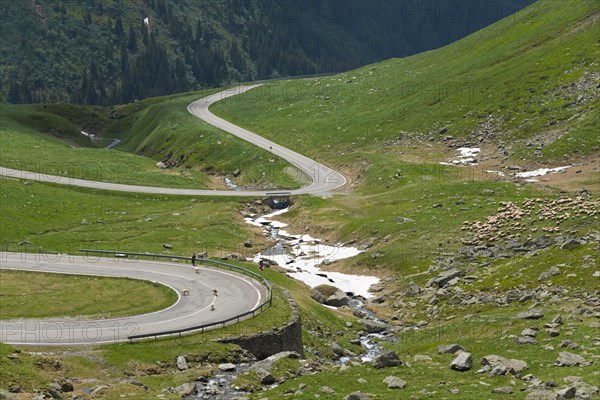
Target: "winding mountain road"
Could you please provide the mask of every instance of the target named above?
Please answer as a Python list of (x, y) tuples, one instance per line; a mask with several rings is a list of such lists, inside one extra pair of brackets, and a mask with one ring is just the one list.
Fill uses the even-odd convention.
[[(268, 289), (257, 281), (247, 276), (215, 268), (201, 267), (198, 274), (192, 267), (179, 264), (131, 259), (114, 259), (91, 256), (55, 255), (28, 253), (4, 253), (0, 254), (0, 272), (12, 269), (40, 272), (131, 278), (158, 282), (179, 292), (188, 287), (191, 294), (184, 296), (179, 295), (176, 303), (165, 309), (151, 313), (120, 318), (96, 320), (69, 318), (36, 319), (26, 320), (0, 320), (0, 342), (17, 345), (74, 345), (97, 344), (125, 341), (128, 336), (191, 328), (204, 324), (220, 321), (253, 309), (268, 298)], [(215, 297), (213, 289), (218, 290)], [(110, 301), (110, 299), (103, 299), (99, 301)]]
[[(235, 87), (203, 98), (192, 103), (187, 107), (190, 113), (209, 124), (225, 131), (259, 147), (287, 161), (310, 178), (312, 183), (299, 189), (283, 191), (292, 195), (303, 194), (311, 194), (321, 196), (325, 196), (346, 185), (346, 178), (340, 173), (318, 162), (266, 139), (254, 133), (233, 124), (215, 115), (209, 111), (209, 107), (216, 102), (232, 96), (239, 95), (260, 85), (245, 85)], [(142, 193), (203, 196), (228, 196), (263, 197), (282, 190), (273, 189), (267, 190), (217, 190), (183, 189), (143, 186), (84, 180), (70, 177), (50, 175), (43, 173), (17, 170), (0, 166), (0, 175), (19, 179), (45, 182), (98, 189)]]

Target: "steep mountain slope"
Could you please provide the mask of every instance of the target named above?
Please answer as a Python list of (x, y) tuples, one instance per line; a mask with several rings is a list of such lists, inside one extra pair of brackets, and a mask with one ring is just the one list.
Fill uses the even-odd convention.
[(444, 45), (518, 10), (533, 0), (498, 1), (481, 3), (464, 0), (449, 3), (376, 0), (286, 1), (261, 1), (230, 0), (226, 1), (96, 0), (81, 2), (58, 2), (50, 0), (19, 0), (2, 4), (2, 28), (0, 52), (2, 97), (13, 103), (61, 100), (89, 104), (117, 104), (143, 98), (197, 89), (203, 86), (217, 86), (230, 82), (285, 76), (341, 71), (386, 58), (411, 54)]
[(387, 162), (396, 162), (401, 159), (400, 151), (410, 152), (413, 145), (430, 147), (429, 151), (411, 151), (426, 160), (444, 161), (444, 149), (481, 144), (488, 160), (515, 162), (524, 158), (538, 162), (561, 160), (566, 157), (598, 154), (600, 122), (598, 111), (600, 104), (600, 67), (598, 63), (600, 32), (600, 5), (595, 1), (582, 0), (567, 2), (542, 0), (516, 14), (444, 48), (401, 59), (389, 60), (336, 76), (308, 80), (270, 83), (244, 98), (215, 105), (213, 111), (240, 124), (304, 152), (350, 166), (363, 159), (375, 164), (372, 153), (385, 153)]

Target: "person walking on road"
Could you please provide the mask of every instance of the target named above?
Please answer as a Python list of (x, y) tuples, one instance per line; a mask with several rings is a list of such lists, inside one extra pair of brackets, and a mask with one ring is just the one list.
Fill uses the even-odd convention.
[(196, 265), (196, 259), (197, 257), (195, 251), (192, 255), (191, 259), (193, 267), (194, 266)]

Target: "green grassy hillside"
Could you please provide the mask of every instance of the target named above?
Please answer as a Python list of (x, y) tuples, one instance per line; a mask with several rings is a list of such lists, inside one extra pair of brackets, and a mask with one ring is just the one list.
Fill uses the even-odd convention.
[[(597, 154), (600, 148), (599, 137), (592, 133), (600, 130), (599, 105), (600, 68), (598, 63), (600, 32), (600, 6), (597, 1), (580, 0), (567, 2), (542, 0), (518, 13), (446, 47), (407, 58), (390, 60), (331, 77), (306, 80), (269, 83), (251, 93), (212, 106), (215, 112), (274, 140), (334, 164), (349, 167), (362, 158), (375, 165), (372, 153), (386, 154), (389, 163), (401, 159), (400, 150), (410, 153), (411, 147), (425, 142), (435, 147), (424, 154), (421, 150), (412, 152), (433, 160), (442, 161), (435, 149), (465, 145), (481, 145), (489, 157), (501, 160), (494, 147), (501, 143), (513, 161), (525, 158), (537, 161), (556, 161), (565, 157)], [(539, 147), (542, 156), (533, 156)]]
[[(153, 186), (200, 188), (224, 186), (222, 176), (228, 175), (235, 184), (256, 187), (280, 186), (287, 187), (299, 186), (287, 170), (289, 164), (243, 141), (209, 126), (187, 112), (187, 104), (212, 92), (198, 92), (193, 94), (148, 99), (144, 101), (110, 108), (73, 105), (64, 103), (37, 105), (3, 105), (0, 114), (0, 165), (7, 167), (76, 178)], [(110, 150), (102, 149), (116, 139), (123, 140), (116, 148)], [(96, 134), (96, 140), (89, 140), (81, 131)], [(155, 165), (160, 160), (169, 168), (163, 170)], [(239, 176), (233, 177), (234, 171), (240, 171)]]

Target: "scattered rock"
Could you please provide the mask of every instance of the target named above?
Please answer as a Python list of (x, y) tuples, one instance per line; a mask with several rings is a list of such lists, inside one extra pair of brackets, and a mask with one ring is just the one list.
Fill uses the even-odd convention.
[(74, 387), (72, 383), (68, 382), (63, 382), (61, 385), (60, 389), (61, 391), (66, 393), (68, 392), (72, 392), (74, 391)]
[(566, 250), (570, 250), (580, 246), (581, 244), (581, 242), (579, 240), (572, 238), (564, 241), (560, 246), (561, 249)]
[(575, 354), (567, 352), (559, 352), (558, 359), (557, 357), (556, 364), (558, 366), (574, 366), (587, 365), (586, 360), (582, 356)]
[(578, 349), (579, 347), (579, 345), (577, 343), (573, 342), (570, 340), (563, 340), (559, 345), (559, 347), (564, 348), (574, 349)]
[(517, 318), (522, 319), (534, 319), (532, 320), (543, 318), (544, 314), (544, 310), (542, 309), (535, 309), (535, 308), (530, 310), (521, 312), (517, 314)]
[(225, 372), (231, 371), (235, 371), (236, 367), (236, 365), (231, 363), (223, 363), (218, 365), (218, 369)]
[(418, 285), (413, 282), (410, 282), (407, 287), (405, 294), (408, 297), (413, 297), (418, 295), (421, 293), (421, 289)]
[(397, 366), (401, 365), (402, 363), (398, 356), (396, 352), (392, 350), (388, 350), (381, 353), (380, 355), (373, 359), (372, 363), (373, 367), (378, 368)]
[(156, 167), (162, 169), (166, 169), (167, 167), (165, 163), (161, 161), (160, 161), (156, 163)]
[(403, 389), (406, 387), (407, 383), (406, 381), (398, 377), (394, 376), (387, 376), (383, 381), (384, 384), (387, 384), (388, 389)]
[(570, 399), (575, 398), (577, 390), (577, 388), (573, 386), (571, 387), (565, 388), (557, 391), (556, 393), (558, 397), (558, 399), (562, 400), (563, 399)]
[(10, 392), (4, 389), (0, 389), (0, 399), (7, 399), (9, 400), (16, 399), (17, 395)]
[(560, 331), (556, 329), (547, 329), (547, 334), (551, 337), (556, 337), (560, 335)]
[(261, 368), (255, 370), (255, 372), (260, 382), (265, 385), (270, 385), (274, 383), (276, 381), (273, 375), (269, 372)]
[(526, 400), (556, 400), (557, 396), (553, 391), (543, 390), (535, 390), (527, 395), (525, 399)]
[(252, 365), (249, 369), (255, 371), (259, 369), (262, 369), (269, 372), (273, 370), (275, 363), (280, 360), (286, 358), (294, 359), (298, 359), (301, 357), (297, 352), (285, 351), (273, 355), (263, 360), (257, 362)]
[(449, 344), (445, 345), (442, 345), (438, 346), (438, 354), (453, 354), (460, 350), (464, 352), (464, 348), (461, 345), (457, 344)]
[(363, 325), (364, 325), (367, 330), (368, 333), (379, 333), (384, 331), (387, 329), (388, 325), (382, 322), (363, 319), (361, 319), (357, 322)]
[(178, 356), (176, 362), (178, 370), (183, 371), (183, 370), (187, 370), (188, 368), (187, 362), (184, 356)]
[(60, 393), (56, 390), (52, 389), (46, 389), (47, 395), (54, 399), (63, 399), (63, 398)]
[(383, 287), (381, 285), (377, 284), (372, 284), (368, 289), (367, 291), (370, 293), (377, 293), (382, 291), (383, 289)]
[(174, 247), (170, 244), (163, 243), (162, 246), (163, 248), (167, 249), (171, 249)]
[(253, 242), (249, 239), (244, 242), (244, 247), (248, 248), (252, 248), (253, 246)]
[(433, 280), (433, 284), (434, 283), (440, 288), (444, 287), (447, 284), (452, 280), (454, 279), (465, 275), (465, 272), (461, 270), (455, 269), (450, 269), (439, 274), (438, 277)]
[(521, 333), (522, 336), (533, 337), (534, 339), (537, 335), (537, 330), (532, 328), (525, 328)]
[(533, 337), (529, 336), (518, 336), (514, 338), (514, 340), (515, 344), (519, 345), (536, 344), (539, 342)]
[(495, 394), (512, 394), (513, 392), (513, 388), (510, 386), (504, 386), (502, 387), (496, 388), (492, 390), (492, 393)]
[(185, 383), (181, 385), (174, 388), (174, 392), (178, 395), (182, 397), (190, 396), (191, 395), (195, 393), (196, 389), (196, 385), (193, 383)]
[(452, 361), (451, 365), (451, 369), (459, 371), (467, 371), (471, 369), (472, 367), (472, 357), (471, 353), (465, 352), (459, 352), (456, 358)]
[(524, 361), (516, 359), (507, 359), (503, 357), (495, 355), (489, 355), (482, 358), (481, 364), (485, 366), (489, 366), (492, 370), (497, 367), (501, 366), (505, 368), (505, 373), (507, 372), (514, 375), (520, 373), (528, 368), (528, 364)]
[(327, 386), (324, 386), (320, 388), (319, 391), (326, 394), (336, 394), (337, 392), (331, 388)]
[(343, 400), (371, 400), (371, 397), (367, 394), (363, 393), (359, 391), (357, 391), (350, 394), (343, 398)]
[(553, 266), (548, 270), (541, 273), (538, 279), (540, 282), (561, 274), (561, 271), (559, 267)]

